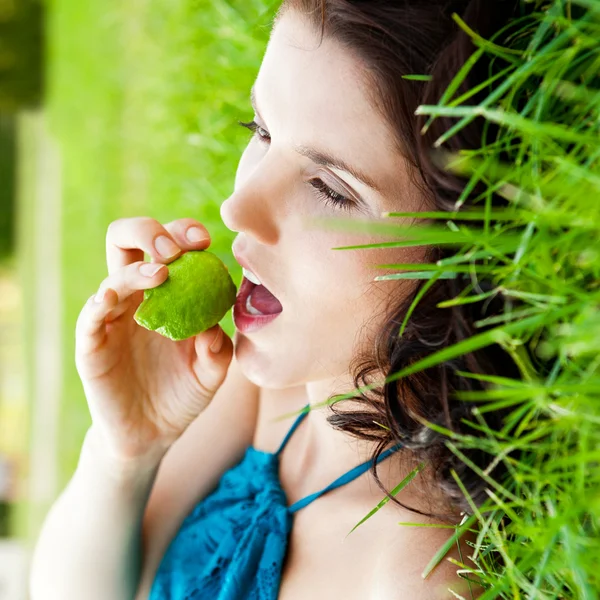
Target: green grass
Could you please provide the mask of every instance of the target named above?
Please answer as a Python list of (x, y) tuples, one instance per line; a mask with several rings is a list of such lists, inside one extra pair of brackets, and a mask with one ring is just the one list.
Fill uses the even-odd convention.
[[(426, 128), (437, 116), (455, 117), (455, 124), (437, 140), (437, 147), (478, 116), (500, 126), (498, 141), (458, 155), (440, 155), (448, 169), (464, 175), (468, 181), (454, 213), (420, 215), (438, 221), (417, 231), (393, 223), (373, 225), (328, 219), (328, 227), (399, 234), (401, 241), (382, 244), (388, 247), (446, 243), (457, 248), (455, 255), (434, 265), (380, 265), (404, 271), (379, 278), (428, 278), (423, 291), (438, 278), (470, 274), (460, 295), (439, 304), (440, 308), (484, 300), (478, 280), (493, 281), (492, 295), (502, 292), (507, 300), (503, 314), (474, 324), (488, 330), (434, 353), (387, 378), (392, 381), (490, 344), (501, 344), (522, 371), (519, 381), (464, 372), (462, 375), (489, 382), (485, 392), (458, 393), (460, 400), (473, 403), (470, 435), (460, 435), (430, 422), (425, 424), (447, 436), (446, 446), (486, 481), (488, 500), (479, 508), (471, 500), (455, 472), (454, 477), (472, 506), (461, 523), (479, 534), (472, 554), (477, 567), (462, 565), (465, 575), (477, 578), (487, 589), (480, 599), (594, 600), (600, 596), (600, 257), (600, 19), (600, 0), (536, 1), (537, 12), (520, 24), (504, 48), (471, 34), (480, 49), (461, 70), (437, 105), (419, 107), (418, 113), (430, 116)], [(460, 82), (484, 52), (508, 63), (485, 100), (474, 106), (469, 103), (470, 93), (456, 97)], [(499, 482), (468, 460), (463, 450), (477, 447), (506, 465), (509, 477)], [(459, 210), (477, 183), (484, 183), (484, 192), (472, 198), (479, 206), (464, 216)], [(486, 415), (500, 409), (509, 411), (500, 431), (488, 427)], [(491, 205), (493, 191), (509, 201), (509, 209), (495, 210)], [(424, 570), (423, 577), (445, 556), (442, 547)], [(331, 399), (330, 404), (353, 395), (347, 394)], [(410, 215), (406, 213), (389, 213), (390, 218)], [(377, 382), (360, 390), (382, 385)]]

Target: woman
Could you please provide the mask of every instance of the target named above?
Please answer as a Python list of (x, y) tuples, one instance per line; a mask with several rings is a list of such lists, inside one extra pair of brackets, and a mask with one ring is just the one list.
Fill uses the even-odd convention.
[[(254, 132), (241, 158), (232, 195), (220, 207), (225, 226), (238, 233), (232, 250), (245, 271), (233, 315), (237, 331), (232, 342), (218, 326), (183, 342), (174, 342), (137, 326), (132, 317), (146, 289), (160, 285), (169, 273), (164, 267), (145, 278), (145, 270), (171, 262), (183, 252), (209, 248), (211, 236), (203, 225), (188, 217), (163, 225), (149, 217), (111, 222), (107, 235), (108, 276), (82, 310), (77, 325), (77, 364), (93, 419), (74, 477), (49, 514), (37, 544), (31, 576), (32, 599), (280, 598), (429, 599), (478, 596), (483, 588), (458, 578), (456, 566), (446, 559), (424, 580), (420, 573), (454, 529), (399, 526), (397, 522), (457, 524), (469, 506), (450, 471), (454, 468), (476, 503), (485, 497), (483, 482), (444, 446), (444, 437), (421, 423), (422, 417), (459, 431), (468, 408), (451, 396), (454, 390), (474, 388), (478, 382), (457, 376), (459, 370), (517, 375), (507, 357), (495, 346), (383, 386), (330, 407), (308, 410), (333, 396), (375, 382), (426, 355), (473, 333), (479, 307), (440, 309), (435, 304), (460, 292), (457, 282), (439, 280), (420, 303), (401, 338), (397, 331), (420, 286), (418, 280), (375, 280), (381, 264), (434, 261), (444, 256), (443, 248), (416, 246), (338, 251), (334, 248), (382, 242), (390, 239), (315, 226), (312, 217), (380, 218), (383, 212), (452, 210), (462, 188), (461, 182), (439, 168), (430, 148), (447, 123), (437, 121), (421, 136), (423, 121), (413, 116), (419, 104), (435, 103), (474, 47), (450, 16), (454, 12), (486, 38), (503, 26), (514, 12), (516, 2), (287, 0), (280, 7), (252, 94), (254, 121), (242, 124)], [(349, 531), (422, 460), (427, 467), (391, 501), (348, 536)], [(476, 122), (449, 141), (451, 149), (476, 147), (482, 143), (482, 124)], [(473, 567), (468, 557), (475, 532), (469, 532), (446, 555)], [(483, 60), (463, 85), (472, 86), (489, 71)], [(468, 458), (484, 468), (491, 459), (472, 451)], [(196, 226), (196, 237), (185, 237), (189, 226)], [(487, 315), (502, 304), (489, 303)], [(154, 264), (143, 263), (144, 251)]]

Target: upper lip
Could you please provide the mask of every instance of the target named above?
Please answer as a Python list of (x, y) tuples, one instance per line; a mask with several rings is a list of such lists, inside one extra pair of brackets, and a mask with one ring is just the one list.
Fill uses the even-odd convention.
[(258, 273), (243, 256), (237, 254), (233, 251), (234, 256), (237, 262), (244, 268), (252, 272), (260, 280), (261, 284), (265, 287), (271, 292), (271, 288), (266, 283), (262, 276), (258, 274)]

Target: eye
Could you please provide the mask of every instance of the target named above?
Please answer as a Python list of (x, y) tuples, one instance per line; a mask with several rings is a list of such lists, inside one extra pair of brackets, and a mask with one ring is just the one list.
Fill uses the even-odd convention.
[[(311, 186), (317, 190), (317, 196), (323, 200), (327, 204), (340, 209), (348, 211), (352, 210), (353, 202), (344, 196), (334, 191), (320, 179), (313, 179), (308, 182)], [(270, 142), (271, 138), (269, 134), (253, 120), (250, 122), (244, 122), (238, 121), (239, 125), (251, 130), (258, 139), (266, 143)]]
[(344, 210), (350, 211), (352, 208), (353, 202), (344, 196), (334, 191), (320, 179), (314, 179), (307, 182), (318, 191), (318, 195), (325, 203)]
[(248, 122), (244, 122), (238, 121), (239, 125), (240, 125), (252, 131), (259, 140), (266, 142), (270, 141), (270, 135), (254, 121)]

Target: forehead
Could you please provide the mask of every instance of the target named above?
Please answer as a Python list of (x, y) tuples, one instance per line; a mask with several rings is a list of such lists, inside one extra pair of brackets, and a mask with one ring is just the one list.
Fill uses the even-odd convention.
[[(405, 177), (399, 167), (405, 160), (395, 148), (393, 134), (387, 123), (370, 102), (368, 80), (361, 75), (364, 65), (337, 41), (324, 37), (320, 45), (320, 35), (304, 18), (289, 10), (274, 27), (254, 86), (258, 110), (273, 139), (273, 143), (291, 147), (298, 145), (324, 150), (365, 172), (378, 183), (383, 194), (394, 196)], [(357, 191), (367, 193), (367, 189), (357, 184)], [(356, 185), (356, 181), (348, 179), (349, 184)]]

